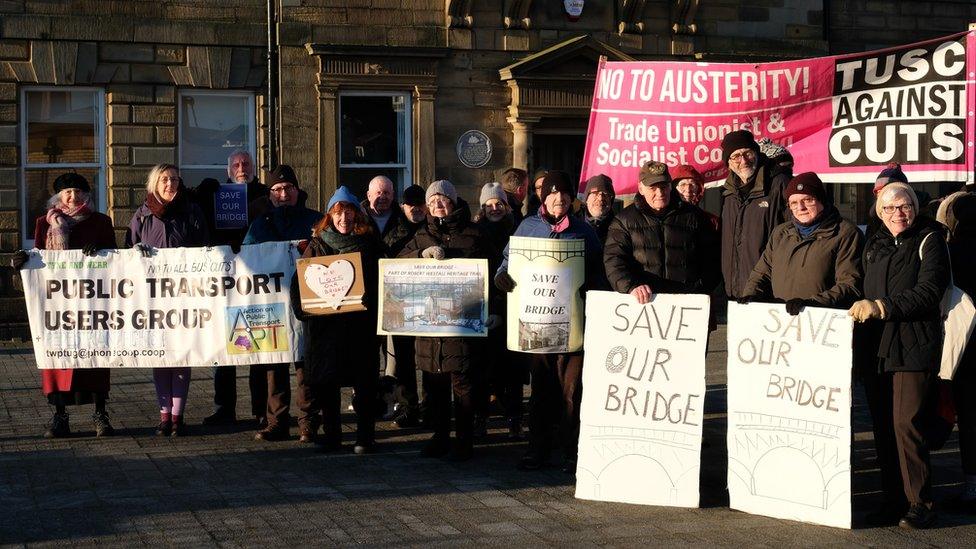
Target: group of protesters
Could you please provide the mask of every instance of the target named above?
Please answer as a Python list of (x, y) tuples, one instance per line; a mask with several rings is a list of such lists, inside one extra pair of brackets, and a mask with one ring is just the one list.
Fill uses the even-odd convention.
[[(694, 167), (647, 161), (635, 173), (637, 191), (631, 204), (617, 209), (614, 182), (602, 174), (589, 178), (579, 199), (577, 184), (566, 171), (541, 169), (532, 176), (515, 167), (481, 189), (477, 208), (467, 203), (448, 180), (408, 186), (398, 200), (392, 180), (380, 175), (372, 179), (362, 202), (343, 185), (329, 200), (324, 214), (304, 206), (307, 196), (291, 168), (282, 164), (260, 183), (249, 153), (237, 150), (228, 160), (228, 183), (247, 185), (249, 225), (238, 229), (216, 228), (213, 213), (219, 182), (209, 178), (192, 190), (184, 185), (176, 166), (159, 164), (147, 174), (145, 203), (134, 212), (123, 244), (149, 254), (156, 248), (251, 244), (274, 241), (300, 241), (303, 258), (360, 252), (366, 289), (364, 311), (318, 317), (303, 310), (295, 281), (291, 284), (293, 310), (305, 324), (304, 362), (296, 363), (299, 440), (331, 453), (342, 450), (340, 387), (354, 387), (355, 454), (375, 449), (375, 424), (383, 416), (384, 392), (395, 396), (394, 422), (402, 428), (424, 426), (434, 432), (421, 455), (461, 461), (469, 459), (491, 413), (502, 413), (513, 440), (522, 437), (523, 385), (530, 382), (528, 449), (517, 465), (530, 471), (550, 464), (555, 449), (561, 449), (563, 471), (575, 473), (584, 351), (529, 354), (505, 349), (505, 295), (521, 283), (508, 269), (509, 236), (582, 240), (585, 244), (585, 290), (610, 290), (631, 295), (642, 305), (659, 293), (704, 293), (739, 302), (781, 302), (792, 316), (809, 306), (847, 309), (855, 321), (855, 372), (866, 388), (886, 502), (868, 520), (919, 529), (933, 524), (928, 426), (935, 413), (942, 339), (941, 299), (951, 281), (973, 296), (976, 271), (974, 224), (975, 193), (960, 190), (932, 205), (911, 187), (899, 165), (884, 166), (875, 183), (873, 216), (865, 231), (842, 218), (822, 180), (813, 172), (795, 174), (789, 150), (739, 129), (724, 136), (720, 147), (729, 172), (721, 191), (721, 215), (700, 209), (705, 180)], [(488, 338), (384, 336), (376, 335), (378, 259), (385, 257), (486, 259), (494, 275), (488, 306)], [(47, 213), (36, 220), (35, 243), (41, 249), (80, 249), (88, 255), (116, 246), (110, 218), (91, 209), (89, 182), (71, 172), (57, 178)], [(113, 433), (104, 405), (109, 388), (109, 370), (43, 370), (43, 389), (55, 411), (46, 436), (68, 435), (67, 405), (95, 403), (94, 424), (99, 437)], [(290, 364), (250, 366), (251, 411), (259, 440), (276, 441), (290, 438)], [(972, 392), (976, 351), (968, 350), (954, 382), (965, 484), (960, 500), (976, 511), (976, 397)], [(190, 368), (157, 368), (152, 372), (160, 411), (159, 436), (185, 435), (184, 413), (190, 378)], [(216, 367), (214, 375), (214, 412), (202, 421), (206, 425), (236, 422), (236, 368)], [(20, 269), (28, 255), (19, 251), (12, 262)]]

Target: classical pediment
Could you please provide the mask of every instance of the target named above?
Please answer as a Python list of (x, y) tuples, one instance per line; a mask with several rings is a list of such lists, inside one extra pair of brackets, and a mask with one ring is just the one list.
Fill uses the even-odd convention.
[(499, 70), (501, 80), (506, 81), (522, 79), (557, 80), (587, 80), (585, 86), (592, 88), (592, 83), (600, 57), (605, 56), (612, 61), (634, 61), (631, 56), (596, 39), (589, 35), (582, 35), (559, 43), (524, 58)]

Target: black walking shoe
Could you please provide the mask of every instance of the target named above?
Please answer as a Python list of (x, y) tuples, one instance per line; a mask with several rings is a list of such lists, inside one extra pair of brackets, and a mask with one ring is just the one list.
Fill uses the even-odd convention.
[(412, 428), (417, 427), (420, 423), (419, 414), (412, 406), (398, 406), (396, 412), (393, 422), (400, 428)]
[(70, 431), (68, 415), (67, 413), (55, 413), (49, 423), (48, 428), (44, 434), (44, 438), (61, 438), (70, 436)]
[(219, 409), (209, 416), (205, 417), (201, 422), (205, 425), (211, 426), (224, 425), (231, 425), (236, 423), (236, 415), (232, 412), (226, 411), (223, 409)]
[(97, 411), (93, 413), (92, 418), (94, 425), (96, 437), (105, 437), (114, 435), (114, 429), (110, 423), (107, 413), (103, 411)]
[(928, 505), (917, 503), (913, 503), (906, 514), (902, 517), (898, 524), (900, 528), (911, 529), (926, 529), (932, 526), (935, 522), (937, 517), (935, 512)]

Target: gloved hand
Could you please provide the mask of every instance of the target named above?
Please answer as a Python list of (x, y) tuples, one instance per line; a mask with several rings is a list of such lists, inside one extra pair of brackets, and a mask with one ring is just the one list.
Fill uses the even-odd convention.
[(795, 316), (799, 314), (799, 313), (806, 304), (806, 300), (798, 298), (794, 298), (786, 301), (785, 306), (786, 310), (790, 315)]
[(137, 250), (141, 253), (143, 257), (151, 257), (151, 253), (152, 249), (151, 247), (145, 244), (141, 243), (137, 243), (132, 248)]
[(854, 303), (847, 313), (857, 322), (864, 322), (873, 318), (882, 319), (881, 309), (875, 301), (867, 299), (863, 299)]
[(97, 256), (98, 247), (94, 244), (87, 244), (82, 249), (82, 253), (87, 256)]
[(497, 288), (502, 291), (507, 292), (513, 291), (517, 284), (507, 271), (499, 271), (494, 278), (494, 283)]
[(24, 265), (29, 259), (29, 255), (27, 251), (23, 250), (17, 250), (12, 256), (10, 262), (11, 267), (18, 271), (22, 269)]
[(653, 295), (652, 290), (650, 286), (646, 284), (642, 284), (632, 289), (629, 293), (634, 296), (637, 300), (639, 304), (644, 304), (648, 303), (651, 299)]
[(751, 295), (747, 295), (749, 296), (741, 296), (735, 299), (738, 304), (744, 305), (748, 304), (754, 300), (755, 296)]
[(422, 251), (422, 257), (428, 259), (443, 260), (445, 257), (445, 252), (443, 248), (439, 246), (430, 246)]
[(494, 329), (502, 324), (502, 321), (500, 315), (494, 314), (490, 314), (487, 318), (485, 324), (486, 329), (490, 330)]

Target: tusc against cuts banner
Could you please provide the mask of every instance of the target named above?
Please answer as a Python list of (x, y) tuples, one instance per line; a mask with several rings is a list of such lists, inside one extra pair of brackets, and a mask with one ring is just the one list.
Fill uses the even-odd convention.
[(671, 62), (601, 62), (597, 74), (580, 181), (602, 173), (614, 179), (617, 194), (635, 194), (638, 169), (647, 160), (661, 161), (672, 167), (687, 163), (697, 168), (710, 183), (724, 179), (728, 168), (722, 163), (721, 139), (734, 130), (750, 130), (758, 140), (765, 137), (790, 149), (798, 171), (814, 171), (827, 183), (873, 183), (881, 165), (898, 161), (912, 181), (955, 181), (973, 183), (974, 164), (974, 105), (976, 101), (976, 33), (968, 32), (924, 42), (865, 53), (783, 62), (752, 64)]
[(851, 426), (852, 341), (853, 323), (845, 310), (806, 306), (797, 316), (789, 315), (783, 305), (758, 303), (742, 305), (730, 301), (728, 315), (728, 484), (731, 508), (755, 514), (845, 528), (851, 528), (852, 513)]
[(143, 257), (138, 250), (103, 250), (95, 257), (84, 256), (79, 250), (54, 251), (34, 250), (21, 273), (37, 366), (42, 369), (57, 368), (192, 367), (290, 362), (301, 359), (301, 323), (295, 319), (290, 304), (289, 291), (298, 251), (289, 241), (243, 246), (239, 254), (233, 254), (229, 247), (156, 249), (151, 257)]
[(656, 294), (648, 304), (640, 305), (632, 295), (602, 291), (588, 291), (586, 302), (586, 322), (580, 433), (578, 450), (576, 496), (582, 499), (680, 507), (698, 507), (702, 432), (703, 428), (709, 305), (708, 295), (684, 294), (680, 295)]

